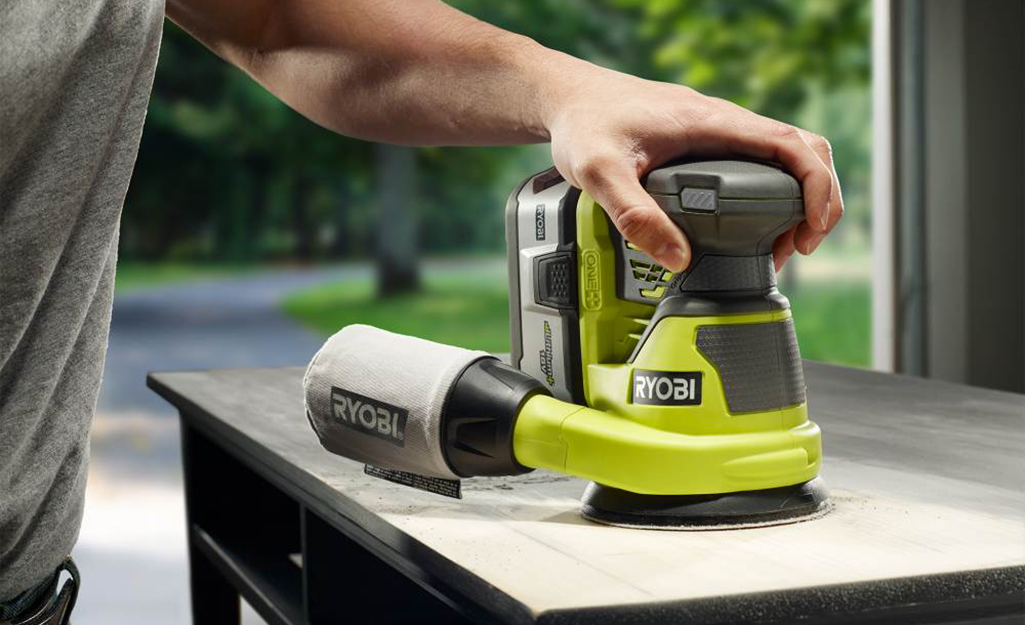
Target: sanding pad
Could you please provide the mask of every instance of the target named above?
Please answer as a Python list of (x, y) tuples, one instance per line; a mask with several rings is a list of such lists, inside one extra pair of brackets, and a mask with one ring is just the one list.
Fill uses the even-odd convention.
[(810, 481), (790, 486), (762, 490), (706, 495), (642, 495), (594, 483), (588, 486), (582, 498), (581, 513), (584, 518), (603, 524), (632, 528), (674, 530), (717, 530), (749, 528), (794, 523), (818, 518), (828, 513), (832, 507), (823, 479), (816, 477)]

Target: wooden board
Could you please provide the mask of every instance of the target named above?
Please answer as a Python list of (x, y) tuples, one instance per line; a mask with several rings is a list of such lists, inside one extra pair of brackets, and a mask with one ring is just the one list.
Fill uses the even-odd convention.
[(359, 464), (323, 451), (303, 415), (300, 369), (154, 374), (150, 385), (181, 408), (203, 416), (192, 421), (318, 502), (319, 506), (355, 523), (430, 577), (441, 579), (511, 620), (574, 621), (600, 615), (634, 616), (649, 621), (689, 618), (708, 621), (870, 615), (877, 609), (916, 610), (954, 600), (978, 600), (981, 607), (1020, 600), (1025, 584), (1025, 397), (912, 378), (806, 363), (811, 415), (824, 431), (824, 474), (836, 508), (824, 518), (797, 524), (746, 530), (684, 532), (611, 528), (582, 520), (576, 512), (584, 481), (541, 471), (513, 478), (477, 478), (464, 481), (464, 500), (452, 500), (367, 477)]

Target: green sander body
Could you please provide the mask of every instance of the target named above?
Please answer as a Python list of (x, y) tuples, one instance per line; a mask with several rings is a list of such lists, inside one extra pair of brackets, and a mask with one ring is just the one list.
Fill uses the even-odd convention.
[(814, 518), (830, 508), (819, 474), (821, 462), (820, 431), (809, 419), (803, 372), (788, 301), (777, 291), (771, 249), (776, 237), (804, 219), (798, 182), (781, 170), (764, 164), (733, 161), (673, 163), (652, 172), (644, 179), (648, 193), (689, 238), (694, 256), (687, 270), (675, 276), (620, 236), (598, 204), (550, 170), (529, 178), (511, 196), (507, 210), (512, 347), (511, 367), (490, 355), (360, 326), (347, 326), (328, 340), (311, 362), (303, 383), (308, 420), (327, 450), (366, 463), (371, 474), (436, 492), (459, 493), (457, 477), (516, 475), (539, 467), (592, 480), (581, 501), (583, 516), (603, 523), (646, 528), (699, 529), (765, 525)]
[(516, 460), (524, 466), (546, 468), (594, 480), (584, 497), (582, 514), (597, 521), (630, 526), (680, 527), (764, 524), (797, 520), (823, 513), (828, 508), (826, 491), (818, 475), (821, 463), (820, 430), (809, 419), (803, 370), (788, 300), (777, 289), (771, 251), (775, 238), (805, 218), (798, 181), (777, 167), (745, 161), (676, 162), (650, 172), (644, 187), (691, 242), (693, 257), (688, 268), (675, 276), (618, 234), (601, 207), (551, 169), (527, 179), (510, 197), (506, 213), (509, 270), (512, 366), (536, 379), (552, 395), (538, 393), (520, 406), (512, 439)]

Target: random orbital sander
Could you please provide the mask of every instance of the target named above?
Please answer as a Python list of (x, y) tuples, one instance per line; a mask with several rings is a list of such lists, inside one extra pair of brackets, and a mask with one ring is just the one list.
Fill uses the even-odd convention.
[(773, 165), (741, 161), (676, 162), (654, 170), (645, 178), (645, 188), (691, 243), (692, 259), (688, 269), (675, 275), (618, 234), (601, 207), (551, 169), (526, 179), (511, 195), (506, 212), (510, 291), (511, 367), (489, 355), (386, 332), (367, 326), (348, 326), (330, 339), (311, 362), (304, 382), (307, 416), (327, 450), (365, 462), (369, 474), (429, 490), (458, 495), (458, 478), (485, 475), (513, 475), (542, 468), (591, 480), (580, 505), (584, 517), (602, 523), (639, 528), (700, 529), (760, 526), (811, 519), (829, 510), (828, 493), (820, 478), (821, 440), (819, 428), (808, 419), (805, 380), (788, 300), (777, 290), (771, 252), (775, 238), (805, 218), (800, 186), (793, 177)]

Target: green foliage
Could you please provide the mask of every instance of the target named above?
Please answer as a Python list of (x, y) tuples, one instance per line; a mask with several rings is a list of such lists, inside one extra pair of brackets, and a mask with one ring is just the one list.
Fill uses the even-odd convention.
[(708, 94), (725, 98), (774, 118), (794, 122), (811, 89), (820, 88), (830, 91), (869, 82), (870, 3), (862, 1), (816, 0), (746, 0), (742, 2), (724, 2), (712, 0), (618, 0), (618, 4), (641, 9), (644, 14), (640, 27), (643, 38), (659, 42), (653, 58), (654, 66), (664, 72), (667, 78), (688, 85)]
[[(365, 256), (373, 251), (375, 190), (374, 156), (371, 144), (337, 136), (300, 117), (239, 71), (222, 62), (168, 22), (139, 160), (123, 215), (122, 258), (247, 261), (286, 258), (317, 259)], [(868, 96), (870, 3), (862, 0), (541, 0), (530, 2), (454, 1), (455, 5), (489, 22), (528, 35), (549, 46), (606, 65), (655, 79), (680, 81), (713, 95), (728, 98), (765, 114), (806, 125), (832, 139), (848, 199), (849, 217), (843, 230), (863, 234), (834, 237), (835, 241), (864, 238), (868, 222)], [(501, 211), (507, 193), (520, 178), (551, 163), (545, 146), (494, 149), (436, 148), (419, 150), (418, 193), (410, 199), (423, 251), (435, 253), (502, 249)]]

